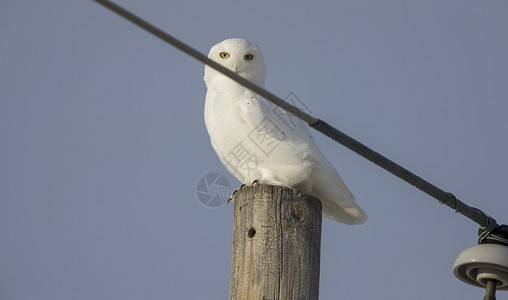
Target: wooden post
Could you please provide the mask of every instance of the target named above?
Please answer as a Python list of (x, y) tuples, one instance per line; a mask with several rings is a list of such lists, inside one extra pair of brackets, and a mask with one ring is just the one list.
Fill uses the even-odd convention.
[(295, 190), (281, 187), (264, 185), (259, 185), (251, 187), (245, 187), (234, 194), (234, 220), (230, 291), (230, 300), (277, 300), (294, 299), (317, 300), (319, 291), (320, 251), (321, 223), (322, 219), (321, 204), (318, 199)]

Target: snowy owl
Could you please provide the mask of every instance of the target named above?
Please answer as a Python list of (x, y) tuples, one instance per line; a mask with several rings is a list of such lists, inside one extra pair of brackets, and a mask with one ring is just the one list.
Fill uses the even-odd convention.
[[(323, 216), (347, 224), (362, 224), (368, 216), (356, 203), (353, 196), (336, 171), (324, 156), (313, 139), (305, 123), (207, 65), (203, 76), (207, 89), (204, 114), (205, 123), (214, 149), (220, 160), (233, 175), (244, 184), (250, 185), (255, 181), (261, 184), (275, 185), (298, 189), (321, 200)], [(243, 39), (232, 38), (219, 43), (211, 48), (208, 57), (259, 86), (264, 87), (265, 73), (264, 59), (259, 47)]]

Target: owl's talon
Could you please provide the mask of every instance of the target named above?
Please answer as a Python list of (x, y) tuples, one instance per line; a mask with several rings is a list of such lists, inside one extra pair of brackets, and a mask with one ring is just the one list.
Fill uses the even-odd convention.
[(235, 190), (232, 195), (231, 195), (227, 201), (228, 204), (232, 199), (233, 201), (233, 199), (235, 195), (239, 190)]
[(257, 179), (253, 181), (252, 184), (253, 187), (256, 186), (260, 185), (259, 181)]
[(239, 190), (243, 190), (248, 186), (246, 184), (242, 184), (240, 188), (239, 189)]

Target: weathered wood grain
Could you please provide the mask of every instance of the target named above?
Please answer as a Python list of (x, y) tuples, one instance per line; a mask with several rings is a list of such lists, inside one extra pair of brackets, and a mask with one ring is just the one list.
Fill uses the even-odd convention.
[(293, 189), (264, 185), (258, 185), (253, 187), (245, 187), (237, 192), (234, 196), (234, 221), (230, 292), (230, 300), (252, 300), (318, 299), (319, 287), (321, 223), (321, 204), (318, 199)]

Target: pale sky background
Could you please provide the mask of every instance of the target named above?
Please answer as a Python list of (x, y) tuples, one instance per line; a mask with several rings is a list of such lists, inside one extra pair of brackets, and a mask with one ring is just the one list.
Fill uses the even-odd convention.
[[(198, 180), (210, 171), (225, 174), (235, 189), (239, 184), (220, 163), (210, 144), (202, 116), (206, 89), (202, 79), (204, 66), (91, 1), (30, 1), (0, 0), (0, 273), (0, 300), (179, 299), (227, 299), (229, 291), (233, 204), (213, 209), (203, 206), (194, 195)], [(244, 37), (261, 46), (267, 65), (267, 89), (282, 97), (292, 91), (309, 107), (312, 113), (473, 206), (477, 206), (503, 223), (508, 223), (507, 171), (508, 167), (508, 2), (504, 0), (364, 1), (204, 1), (120, 0), (116, 2), (203, 52), (228, 37)], [(457, 254), (476, 243), (476, 224), (313, 130), (314, 137), (331, 163), (335, 166), (369, 216), (365, 225), (351, 227), (324, 219), (322, 235), (320, 299), (482, 299), (484, 291), (456, 280), (451, 269)], [(507, 292), (498, 292), (498, 299), (508, 299)]]

